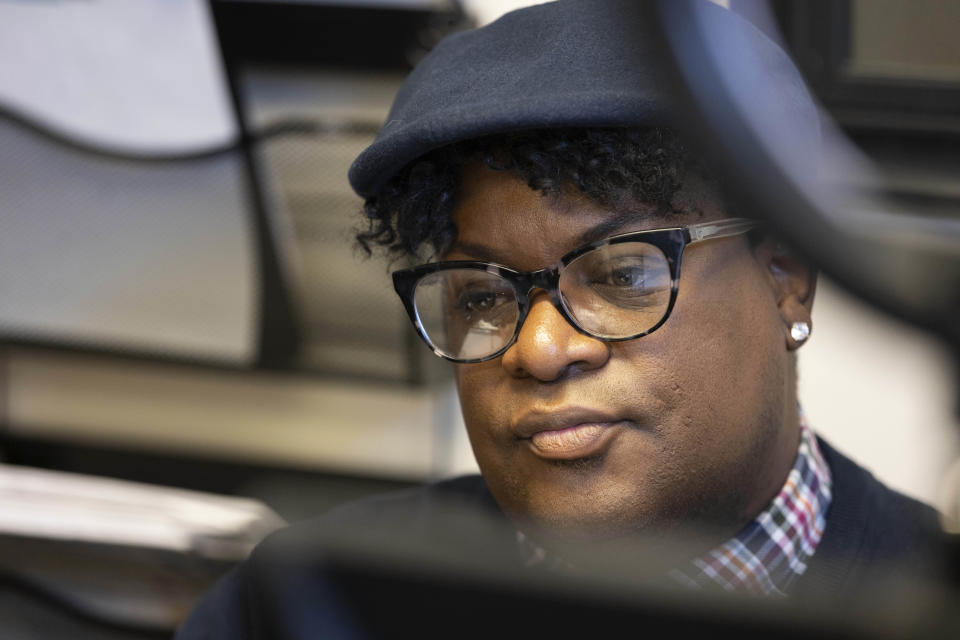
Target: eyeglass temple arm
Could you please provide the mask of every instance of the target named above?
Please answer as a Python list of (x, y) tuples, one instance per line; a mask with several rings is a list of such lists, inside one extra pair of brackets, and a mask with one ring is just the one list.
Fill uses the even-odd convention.
[(690, 243), (695, 243), (703, 240), (727, 237), (744, 233), (756, 227), (760, 224), (758, 221), (744, 218), (733, 218), (724, 220), (707, 222), (688, 226), (687, 229), (690, 235)]

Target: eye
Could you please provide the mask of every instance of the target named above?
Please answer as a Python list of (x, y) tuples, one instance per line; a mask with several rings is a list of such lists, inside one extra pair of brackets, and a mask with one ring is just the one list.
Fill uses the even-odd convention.
[(649, 277), (650, 266), (643, 256), (634, 256), (626, 255), (613, 258), (594, 264), (589, 272), (589, 280), (593, 286), (607, 287), (642, 288)]
[(638, 333), (637, 327), (643, 325), (642, 330), (654, 325), (646, 320), (662, 312), (670, 300), (672, 279), (669, 262), (661, 250), (653, 244), (636, 241), (628, 241), (603, 245), (584, 253), (569, 263), (561, 273), (560, 290), (564, 303), (578, 322), (590, 324), (590, 330), (602, 334), (629, 335)]
[[(646, 307), (660, 302), (664, 291), (669, 291), (669, 272), (666, 262), (646, 253), (627, 253), (611, 256), (598, 253), (593, 260), (586, 260), (576, 266), (580, 285), (590, 291), (595, 301), (602, 300), (622, 308), (635, 308)], [(582, 294), (578, 294), (568, 287), (565, 295), (582, 300), (590, 299)]]
[(475, 311), (482, 312), (491, 310), (496, 306), (498, 296), (495, 292), (489, 291), (481, 291), (477, 292), (467, 292), (461, 296), (460, 307), (468, 312)]
[(488, 316), (497, 311), (512, 300), (511, 292), (495, 286), (488, 282), (480, 282), (463, 286), (458, 293), (455, 306), (463, 316), (468, 318), (474, 315), (481, 315)]
[(641, 261), (641, 264), (630, 264), (611, 268), (607, 273), (607, 284), (618, 286), (631, 287), (637, 287), (643, 285), (645, 277), (645, 270)]

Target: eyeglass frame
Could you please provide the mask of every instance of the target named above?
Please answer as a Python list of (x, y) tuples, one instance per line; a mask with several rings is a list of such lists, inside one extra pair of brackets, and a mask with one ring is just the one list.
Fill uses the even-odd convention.
[[(636, 339), (651, 334), (666, 322), (675, 306), (678, 290), (682, 255), (686, 247), (705, 240), (729, 237), (749, 232), (761, 224), (759, 221), (745, 218), (730, 218), (677, 227), (642, 230), (618, 234), (584, 245), (565, 254), (554, 264), (539, 270), (523, 272), (499, 264), (480, 261), (442, 261), (394, 271), (392, 275), (394, 286), (417, 333), (434, 354), (446, 360), (461, 364), (470, 364), (492, 360), (504, 354), (516, 341), (531, 308), (531, 292), (538, 289), (547, 293), (554, 307), (569, 325), (582, 334), (604, 342), (619, 342)], [(670, 298), (663, 316), (653, 327), (641, 333), (619, 338), (612, 338), (596, 335), (580, 326), (567, 309), (559, 289), (560, 272), (578, 257), (601, 247), (627, 242), (642, 242), (657, 247), (666, 258), (671, 276)], [(515, 290), (518, 312), (514, 334), (502, 348), (490, 355), (481, 358), (461, 359), (448, 356), (433, 345), (422, 325), (415, 304), (416, 287), (421, 279), (434, 273), (454, 269), (464, 269), (482, 271), (496, 275), (508, 282)]]

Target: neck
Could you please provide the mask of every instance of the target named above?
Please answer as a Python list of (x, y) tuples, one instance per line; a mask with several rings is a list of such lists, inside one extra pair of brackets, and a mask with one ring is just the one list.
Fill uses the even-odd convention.
[(781, 490), (796, 459), (800, 440), (800, 425), (796, 370), (795, 366), (789, 368), (785, 383), (783, 408), (779, 420), (779, 428), (769, 458), (769, 464), (765, 465), (755, 485), (755, 489), (752, 493), (753, 499), (747, 503), (744, 514), (744, 521), (748, 522), (765, 509)]

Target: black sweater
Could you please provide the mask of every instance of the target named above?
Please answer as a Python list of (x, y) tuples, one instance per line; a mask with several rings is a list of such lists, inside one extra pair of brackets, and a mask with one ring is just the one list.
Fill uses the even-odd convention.
[[(597, 610), (624, 612), (624, 603), (570, 600), (568, 592), (534, 596), (544, 584), (518, 577), (532, 574), (522, 570), (514, 532), (502, 516), (480, 476), (468, 476), (350, 503), (320, 518), (290, 527), (271, 536), (243, 563), (223, 578), (192, 613), (176, 637), (182, 639), (228, 639), (299, 637), (363, 637), (367, 620), (385, 615), (402, 627), (401, 619), (437, 622), (448, 620), (473, 627), (485, 620), (482, 612), (517, 607), (516, 613), (528, 610), (535, 599), (537, 608), (558, 607), (571, 616), (582, 606), (582, 620), (595, 620)], [(926, 584), (937, 563), (941, 538), (937, 514), (932, 508), (885, 487), (869, 473), (821, 440), (820, 447), (833, 475), (833, 497), (824, 534), (806, 572), (794, 583), (791, 599), (836, 604), (860, 602), (865, 594), (894, 580), (901, 589), (917, 580)], [(631, 601), (626, 615), (654, 617), (672, 630), (678, 622), (663, 610), (661, 596), (654, 596), (661, 608), (652, 610)], [(416, 570), (424, 568), (431, 579), (426, 581)], [(714, 625), (709, 616), (695, 624)], [(493, 518), (477, 518), (477, 513), (492, 514)], [(422, 605), (428, 613), (413, 612)], [(529, 595), (517, 599), (518, 590)], [(771, 631), (781, 631), (774, 622)]]

